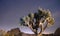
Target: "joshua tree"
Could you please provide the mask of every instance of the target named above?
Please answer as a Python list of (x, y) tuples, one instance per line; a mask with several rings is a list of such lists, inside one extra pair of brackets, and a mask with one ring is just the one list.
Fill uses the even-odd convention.
[[(42, 7), (40, 10), (39, 8), (37, 13), (31, 13), (26, 16), (22, 18), (20, 18), (21, 23), (20, 21), (20, 23), (21, 25), (29, 27), (36, 35), (36, 36), (40, 36), (45, 29), (49, 26), (53, 25), (54, 23), (54, 18), (52, 16), (50, 11), (49, 10), (45, 10), (45, 8), (43, 11)], [(37, 31), (39, 27), (41, 30), (40, 29), (39, 34)], [(47, 24), (44, 26), (42, 25)]]

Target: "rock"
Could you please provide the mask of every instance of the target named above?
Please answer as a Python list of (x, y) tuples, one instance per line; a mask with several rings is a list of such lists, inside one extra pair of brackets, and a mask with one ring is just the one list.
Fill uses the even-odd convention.
[(10, 35), (8, 36), (22, 36), (21, 31), (20, 32), (19, 28), (15, 28), (13, 29), (12, 29), (6, 33)]
[(4, 36), (6, 33), (4, 30), (0, 30), (0, 36)]
[(55, 35), (60, 35), (60, 28), (57, 28), (54, 34)]

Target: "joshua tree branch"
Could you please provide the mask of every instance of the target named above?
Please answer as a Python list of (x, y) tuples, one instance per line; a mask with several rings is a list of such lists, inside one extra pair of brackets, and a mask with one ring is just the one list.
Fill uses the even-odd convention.
[(32, 28), (32, 25), (28, 25), (29, 28), (35, 33), (36, 33), (36, 30)]
[(45, 27), (44, 28), (42, 24), (40, 27), (41, 31), (37, 34), (40, 34), (46, 29), (48, 24), (47, 23)]

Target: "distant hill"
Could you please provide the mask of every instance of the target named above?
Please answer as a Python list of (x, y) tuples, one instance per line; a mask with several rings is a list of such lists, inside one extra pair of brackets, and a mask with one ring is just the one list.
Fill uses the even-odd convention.
[[(11, 36), (37, 36), (34, 34), (30, 34), (24, 33), (19, 30), (19, 28), (16, 28), (12, 29), (6, 33), (10, 34), (8, 35)], [(53, 36), (53, 34), (43, 34), (43, 36)]]
[[(14, 28), (10, 30), (5, 33), (5, 31), (4, 30), (0, 30), (0, 36), (4, 36), (3, 35), (6, 36), (37, 36), (34, 34), (29, 34), (21, 32), (19, 28)], [(41, 34), (44, 36), (60, 36), (60, 28), (57, 28), (55, 32), (54, 31), (54, 35), (53, 33), (49, 34)], [(4, 35), (4, 34), (5, 34), (6, 35)]]
[(8, 36), (36, 36), (33, 34), (27, 34), (20, 31), (19, 28), (15, 28), (13, 29), (12, 29), (6, 33), (10, 35)]

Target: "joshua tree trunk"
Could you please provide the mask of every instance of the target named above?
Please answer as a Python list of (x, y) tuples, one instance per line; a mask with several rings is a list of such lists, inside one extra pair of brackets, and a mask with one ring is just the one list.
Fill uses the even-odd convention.
[(39, 28), (41, 28), (41, 31), (36, 35), (38, 36), (42, 36), (42, 32), (46, 29), (48, 24), (46, 24), (46, 25), (43, 29), (43, 25)]
[(37, 28), (35, 34), (37, 36), (38, 35), (37, 30)]
[(35, 35), (37, 36), (37, 29)]

